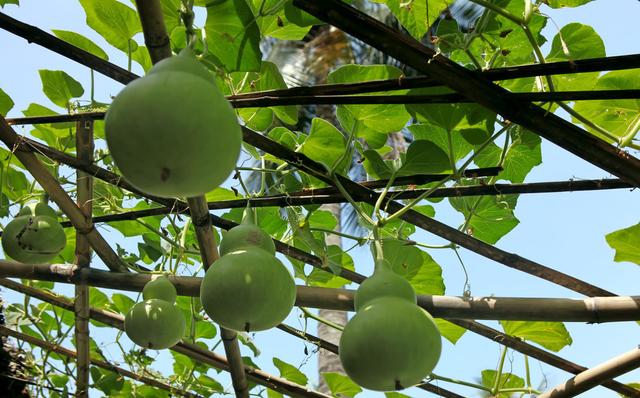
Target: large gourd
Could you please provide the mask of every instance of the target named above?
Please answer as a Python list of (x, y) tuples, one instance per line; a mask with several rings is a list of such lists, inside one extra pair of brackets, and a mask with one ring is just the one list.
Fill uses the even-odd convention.
[(44, 203), (32, 203), (23, 207), (16, 218), (9, 222), (2, 233), (2, 246), (5, 253), (10, 258), (19, 262), (37, 264), (50, 262), (66, 247), (66, 235), (63, 228), (57, 220), (55, 211)]
[(229, 329), (240, 331), (257, 331), (269, 329), (283, 321), (290, 312), (295, 302), (296, 294), (295, 282), (287, 269), (275, 256), (275, 247), (271, 237), (254, 224), (254, 217), (251, 209), (247, 208), (244, 213), (242, 224), (231, 229), (223, 237), (220, 247), (221, 257), (211, 265), (202, 281), (200, 293), (201, 302), (205, 311), (213, 321)]
[(416, 305), (416, 295), (408, 281), (393, 272), (385, 260), (377, 259), (374, 274), (361, 285), (355, 296), (356, 313), (344, 328), (339, 345), (339, 354), (343, 367), (351, 379), (361, 386), (372, 390), (381, 391), (399, 390), (415, 385), (431, 373), (438, 361), (441, 351), (441, 335), (431, 316), (424, 310)]
[(143, 192), (162, 197), (191, 197), (201, 195), (219, 186), (229, 175), (234, 168), (240, 152), (241, 140), (241, 131), (234, 111), (214, 83), (213, 76), (195, 58), (190, 50), (185, 50), (179, 56), (166, 59), (156, 64), (147, 75), (130, 83), (115, 98), (105, 116), (105, 130), (108, 148), (114, 161), (127, 181)]
[(213, 263), (206, 273), (202, 282), (200, 294), (201, 302), (205, 311), (213, 321), (229, 329), (240, 331), (258, 331), (272, 328), (284, 320), (291, 310), (295, 302), (296, 294), (295, 284), (291, 275), (284, 265), (273, 255), (258, 247), (249, 246), (242, 249), (226, 254)]
[(177, 294), (174, 285), (164, 276), (159, 276), (146, 284), (143, 289), (143, 301), (134, 305), (127, 314), (125, 318), (124, 328), (127, 335), (134, 343), (145, 348), (159, 350), (171, 347), (180, 341), (185, 333), (186, 323), (184, 316), (181, 310), (175, 306)]

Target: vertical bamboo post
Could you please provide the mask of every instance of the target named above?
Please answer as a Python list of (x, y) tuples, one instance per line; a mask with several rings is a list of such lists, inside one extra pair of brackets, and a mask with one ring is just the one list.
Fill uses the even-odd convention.
[[(88, 398), (89, 384), (89, 366), (91, 362), (89, 343), (89, 287), (86, 283), (76, 284), (74, 305), (75, 321), (75, 340), (77, 352), (76, 385), (76, 397), (83, 398)], [(93, 121), (89, 119), (81, 119), (76, 124), (76, 150), (78, 159), (89, 164), (93, 162), (94, 143), (93, 136)], [(90, 174), (78, 170), (76, 174), (77, 196), (77, 205), (90, 223), (92, 214), (93, 180)], [(81, 231), (76, 231), (75, 264), (80, 267), (89, 267), (91, 260), (91, 248), (87, 237)]]
[[(171, 56), (170, 42), (166, 30), (161, 6), (159, 0), (151, 0), (147, 1), (135, 0), (149, 52), (154, 64), (165, 58)], [(219, 256), (215, 237), (205, 196), (201, 196), (188, 199), (189, 208), (198, 241), (204, 269), (207, 269)], [(229, 364), (233, 386), (237, 398), (249, 398), (247, 379), (236, 332), (220, 328), (225, 351)]]
[[(203, 196), (188, 199), (188, 203), (193, 224), (196, 232), (202, 259), (205, 269), (207, 269), (219, 256), (210, 216), (205, 196)], [(236, 332), (220, 327), (224, 348), (229, 364), (233, 387), (237, 398), (248, 398), (248, 385)]]

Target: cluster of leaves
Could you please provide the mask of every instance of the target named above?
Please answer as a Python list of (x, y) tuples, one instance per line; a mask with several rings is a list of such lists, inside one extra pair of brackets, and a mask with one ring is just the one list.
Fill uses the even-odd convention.
[[(473, 104), (341, 105), (336, 107), (334, 121), (318, 117), (305, 121), (296, 105), (238, 109), (238, 115), (248, 127), (325, 165), (328, 173), (345, 174), (358, 167), (372, 180), (420, 174), (449, 173), (457, 177), (471, 163), (479, 167), (502, 166), (500, 174), (491, 178), (451, 180), (450, 185), (490, 184), (498, 181), (523, 182), (530, 171), (542, 162), (540, 137)], [(471, 29), (462, 29), (454, 19), (442, 19), (439, 13), (449, 5), (447, 0), (374, 0), (391, 13), (408, 33), (420, 40), (430, 37), (438, 50), (466, 67), (487, 69), (522, 64), (605, 56), (603, 41), (591, 27), (577, 23), (566, 25), (552, 38), (550, 51), (545, 57), (539, 47), (548, 40), (540, 34), (549, 19), (535, 5), (530, 13), (523, 2), (496, 0), (480, 12)], [(283, 65), (267, 61), (265, 42), (302, 40), (319, 21), (294, 7), (290, 0), (265, 0), (217, 1), (195, 0), (195, 12), (206, 16), (204, 25), (195, 30), (202, 62), (216, 72), (217, 83), (227, 95), (286, 88)], [(196, 237), (188, 219), (173, 215), (107, 223), (103, 228), (127, 238), (116, 242), (118, 254), (134, 267), (143, 266), (154, 271), (196, 275), (201, 272)], [(272, 236), (320, 257), (329, 268), (358, 270), (348, 250), (327, 243), (327, 234), (341, 225), (335, 215), (316, 206), (257, 209), (259, 226)], [(414, 241), (415, 226), (396, 219), (386, 224), (380, 233), (387, 241), (383, 249), (394, 270), (411, 282), (417, 294), (445, 294), (441, 267), (419, 242)], [(169, 378), (150, 368), (157, 357), (137, 348), (123, 346), (114, 331), (113, 344), (91, 341), (92, 357), (106, 359), (118, 358), (132, 369), (149, 374), (177, 387), (204, 395), (227, 392), (207, 367), (172, 351), (173, 375)], [(134, 60), (146, 72), (152, 65), (146, 48), (136, 40), (142, 30), (135, 8), (116, 0), (80, 0), (88, 25), (112, 47), (128, 55), (130, 69)], [(464, 217), (459, 230), (494, 245), (520, 223), (515, 214), (517, 194), (450, 199), (447, 203)], [(570, 105), (576, 121), (597, 135), (623, 146), (634, 147), (640, 104), (637, 100), (583, 102)], [(276, 158), (245, 145), (246, 153), (260, 164), (259, 173), (265, 175), (256, 188), (244, 183), (237, 189), (219, 188), (207, 194), (209, 202), (270, 193), (285, 193), (326, 186), (323, 182), (294, 168)], [(68, 311), (26, 299), (7, 308), (7, 324), (37, 338), (61, 344), (72, 342), (73, 315)], [(92, 87), (87, 101), (84, 86), (64, 71), (39, 70), (43, 92), (53, 105), (30, 104), (22, 113), (26, 116), (52, 115), (61, 112), (71, 113), (108, 107), (95, 101)], [(501, 82), (506, 89), (523, 92), (550, 90), (585, 90), (623, 88), (640, 83), (632, 72), (620, 72), (560, 75), (551, 79), (522, 78)], [(8, 150), (2, 149), (0, 217), (14, 216), (19, 206), (44, 194)], [(558, 352), (573, 340), (562, 323), (501, 321), (504, 332)], [(61, 356), (29, 348), (28, 352), (43, 385), (67, 391), (73, 383), (73, 364)], [(153, 208), (147, 200), (95, 179), (94, 215), (100, 215)], [(348, 83), (401, 78), (405, 72), (391, 65), (347, 65), (334, 68), (326, 78), (327, 83)], [(179, 298), (178, 303), (188, 321), (186, 339), (213, 350), (220, 342), (215, 327), (204, 319), (196, 299)], [(110, 396), (154, 396), (156, 389), (124, 380), (113, 372), (91, 367), (92, 386)], [(36, 125), (27, 133), (50, 146), (68, 152), (74, 152), (74, 123)], [(617, 250), (615, 260), (640, 263), (640, 224), (608, 235), (607, 242)], [(181, 22), (184, 7), (180, 0), (161, 0), (166, 25), (175, 53), (187, 45), (186, 27)], [(334, 288), (346, 286), (350, 281), (290, 258), (296, 278), (308, 285)], [(131, 297), (116, 292), (110, 296), (97, 289), (91, 289), (91, 306), (125, 314), (134, 302)], [(508, 373), (485, 370), (481, 373), (482, 386), (516, 389), (530, 387), (530, 381)], [(71, 31), (53, 30), (54, 35), (107, 61), (108, 53), (87, 37)], [(344, 375), (329, 373), (323, 375), (334, 395), (353, 397), (362, 390)], [(310, 379), (295, 366), (274, 357), (273, 363), (282, 377), (306, 386)], [(68, 192), (75, 192), (73, 172), (57, 163), (42, 159)], [(103, 150), (104, 126), (97, 120), (93, 130), (98, 141), (97, 164), (114, 170), (108, 153)], [(443, 334), (454, 345), (466, 330), (442, 320), (437, 321)], [(445, 202), (427, 198), (431, 204), (421, 203), (413, 208), (432, 218)], [(68, 246), (57, 261), (73, 263), (74, 229), (68, 229)], [(548, 0), (547, 5), (553, 8), (580, 6), (590, 0)], [(10, 96), (0, 89), (0, 114), (6, 115), (14, 106)], [(401, 132), (408, 144), (405, 149), (388, 145), (389, 134)], [(397, 91), (393, 94), (431, 94), (448, 92), (440, 88)], [(352, 237), (360, 245), (370, 242), (371, 234), (365, 227)], [(260, 354), (247, 335), (241, 339), (255, 358)], [(234, 209), (221, 216), (239, 223), (241, 209)], [(30, 282), (33, 287), (54, 291), (54, 284)], [(373, 206), (358, 205), (364, 214), (375, 218)], [(19, 3), (15, 0), (0, 0), (0, 6)], [(403, 393), (387, 393), (388, 398), (403, 398)], [(238, 173), (239, 181), (249, 178), (245, 172)], [(432, 188), (433, 184), (405, 189)], [(116, 355), (104, 353), (116, 347)], [(268, 390), (269, 398), (280, 394)], [(257, 367), (250, 356), (245, 361)], [(105, 326), (92, 321), (93, 328)]]

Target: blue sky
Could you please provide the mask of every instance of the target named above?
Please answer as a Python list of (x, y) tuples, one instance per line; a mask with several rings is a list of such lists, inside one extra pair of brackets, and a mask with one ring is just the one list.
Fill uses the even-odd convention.
[[(516, 211), (520, 224), (498, 243), (498, 247), (521, 255), (621, 295), (637, 294), (640, 268), (630, 263), (613, 263), (613, 253), (604, 240), (604, 234), (640, 222), (640, 193), (623, 190), (595, 192), (525, 195), (520, 197)], [(37, 69), (64, 70), (84, 85), (88, 99), (89, 70), (64, 58), (5, 32), (0, 32), (0, 47), (5, 55), (0, 65), (0, 87), (10, 95), (16, 104), (9, 116), (16, 116), (32, 102), (54, 107), (42, 94)], [(640, 53), (640, 43), (637, 39), (637, 17), (640, 13), (640, 2), (634, 0), (596, 1), (577, 9), (545, 10), (559, 28), (572, 21), (590, 25), (602, 36), (608, 55)], [(464, 250), (462, 255), (469, 273), (473, 296), (578, 297), (576, 293), (510, 269)], [(638, 346), (640, 326), (634, 323), (588, 325), (571, 323), (566, 325), (574, 340), (573, 344), (560, 352), (561, 356), (586, 366), (592, 366)], [(23, 0), (21, 7), (7, 6), (2, 11), (18, 19), (46, 30), (55, 29), (73, 30), (88, 36), (108, 52), (112, 62), (126, 67), (126, 58), (107, 44), (84, 24), (84, 14), (78, 2), (73, 0), (38, 1)], [(455, 347), (445, 341), (442, 357), (435, 373), (471, 381), (479, 377), (481, 369), (495, 369), (501, 346), (467, 332)], [(527, 178), (527, 182), (610, 177), (606, 173), (543, 140), (543, 165), (536, 167)], [(259, 365), (276, 374), (270, 359), (275, 356), (295, 365), (300, 365), (313, 382), (317, 381), (316, 358), (304, 355), (304, 343), (276, 330), (256, 334), (255, 339), (262, 352), (257, 361)], [(448, 295), (462, 294), (463, 275), (459, 265), (449, 252), (431, 251), (432, 256), (442, 265)], [(551, 387), (571, 376), (566, 373), (533, 360), (532, 367), (534, 384), (546, 380)], [(106, 102), (123, 87), (96, 73), (97, 100)], [(436, 206), (438, 219), (452, 226), (458, 226), (463, 219), (446, 204)], [(350, 252), (364, 273), (370, 272), (366, 266), (372, 262), (367, 248)], [(582, 395), (587, 398), (614, 397), (615, 393), (603, 388), (597, 388)], [(515, 373), (523, 373), (522, 355), (514, 353), (510, 356)], [(640, 382), (640, 371), (634, 371), (618, 379), (625, 382)], [(430, 243), (442, 243), (439, 239), (423, 232), (415, 238)], [(545, 29), (545, 36), (550, 40), (558, 30), (552, 23)], [(301, 326), (295, 310), (286, 322), (294, 326)], [(473, 397), (475, 390), (450, 386), (454, 390)], [(93, 328), (98, 336), (108, 338), (111, 333)], [(381, 393), (365, 392), (362, 397), (381, 397)], [(424, 396), (425, 392), (408, 390), (407, 395)], [(9, 301), (18, 299), (17, 295), (7, 294)], [(309, 323), (309, 330), (315, 334), (315, 325)], [(228, 380), (221, 376), (219, 380), (228, 385)], [(488, 322), (492, 326), (499, 329), (497, 323)]]

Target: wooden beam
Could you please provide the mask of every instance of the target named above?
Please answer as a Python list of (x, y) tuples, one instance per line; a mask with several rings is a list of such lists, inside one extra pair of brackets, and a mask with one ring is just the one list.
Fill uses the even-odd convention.
[[(582, 372), (563, 383), (537, 396), (537, 398), (568, 398), (576, 396), (582, 393), (616, 377), (640, 367), (640, 347), (637, 347), (632, 350), (620, 355), (594, 367)], [(633, 396), (637, 397), (640, 396), (640, 390)]]
[[(548, 298), (474, 297), (464, 297), (419, 295), (418, 304), (434, 316), (451, 319), (510, 320), (533, 321), (556, 321), (598, 323), (640, 320), (640, 296), (591, 297), (582, 299)], [(8, 277), (76, 284), (85, 283), (90, 286), (129, 291), (139, 292), (152, 277), (148, 274), (117, 273), (87, 268), (80, 268), (71, 264), (24, 264), (0, 260), (0, 277)], [(346, 311), (353, 311), (354, 290), (302, 286), (297, 286), (297, 294), (296, 305), (305, 307)], [(201, 277), (167, 276), (176, 287), (179, 295), (194, 297), (199, 297)]]
[(640, 187), (640, 160), (546, 110), (527, 102), (515, 101), (511, 93), (455, 63), (422, 44), (410, 36), (391, 28), (377, 20), (339, 0), (327, 0), (320, 2), (309, 0), (294, 0), (294, 5), (325, 22), (330, 24), (441, 83), (471, 100), (538, 134), (566, 150), (632, 184)]

